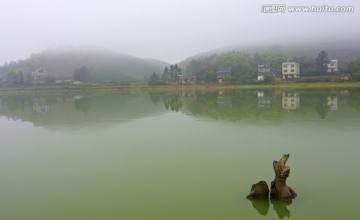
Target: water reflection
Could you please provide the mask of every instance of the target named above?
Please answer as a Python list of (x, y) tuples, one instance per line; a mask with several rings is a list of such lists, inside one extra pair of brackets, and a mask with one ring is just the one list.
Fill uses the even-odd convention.
[(282, 201), (270, 199), (248, 199), (250, 200), (253, 207), (259, 214), (263, 216), (267, 216), (269, 211), (270, 206), (270, 202), (279, 219), (281, 219), (286, 218), (284, 217), (290, 218), (290, 211), (288, 208), (292, 203), (292, 201), (291, 200), (287, 201)]
[[(344, 94), (349, 94), (349, 91), (319, 90), (313, 91), (309, 90), (297, 91), (265, 90), (260, 90), (256, 91), (250, 90), (241, 90), (239, 91), (229, 91), (209, 92), (205, 93), (199, 92), (196, 95), (196, 102), (185, 100), (186, 112), (192, 115), (196, 115), (207, 116), (216, 119), (228, 120), (235, 121), (247, 119), (255, 119), (257, 120), (281, 118), (290, 114), (292, 114), (316, 112), (322, 120), (328, 116), (328, 111), (337, 111), (340, 105), (343, 109), (349, 107), (348, 102), (354, 98)], [(353, 90), (352, 94), (358, 93), (358, 91)]]
[(50, 106), (46, 101), (44, 98), (34, 98), (33, 101), (33, 110), (39, 113), (40, 113), (44, 114), (49, 112)]
[(293, 92), (284, 92), (282, 96), (282, 108), (289, 112), (290, 110), (294, 110), (300, 108), (300, 97), (299, 93)]
[(154, 105), (147, 95), (127, 94), (97, 95), (69, 95), (47, 96), (0, 96), (0, 117), (5, 117), (10, 120), (18, 120), (31, 122), (34, 126), (38, 126), (52, 128), (90, 129), (96, 128), (101, 129), (121, 123), (144, 117), (162, 114), (167, 111), (163, 107)]
[(267, 215), (269, 210), (270, 204), (269, 199), (249, 199), (251, 202), (253, 207), (260, 215), (265, 216)]
[(284, 201), (272, 200), (271, 198), (271, 203), (273, 206), (273, 208), (280, 219), (282, 219), (286, 217), (290, 218), (290, 210), (288, 208), (289, 205), (291, 205), (292, 201)]
[(91, 100), (90, 102), (89, 98), (83, 98), (79, 97), (81, 98), (74, 98), (74, 106), (76, 110), (82, 112), (82, 113), (86, 113), (90, 111), (91, 107)]
[(264, 121), (297, 120), (295, 116), (300, 114), (304, 117), (315, 117), (311, 113), (316, 113), (320, 119), (325, 119), (331, 114), (333, 118), (345, 119), (360, 116), (355, 112), (360, 112), (360, 90), (303, 90), (297, 91), (285, 90), (235, 90), (199, 91), (154, 92), (139, 94), (118, 94), (96, 95), (83, 94), (77, 95), (20, 96), (0, 96), (0, 116), (15, 120), (29, 121), (38, 126), (46, 126), (55, 125), (76, 127), (77, 126), (83, 127), (100, 124), (103, 126), (105, 122), (109, 125), (149, 116), (159, 115), (168, 112), (181, 112), (192, 117), (206, 117), (218, 120), (237, 121), (245, 120), (250, 121)]
[(330, 110), (335, 111), (338, 109), (338, 97), (336, 96), (328, 96), (327, 99), (327, 106), (328, 106)]

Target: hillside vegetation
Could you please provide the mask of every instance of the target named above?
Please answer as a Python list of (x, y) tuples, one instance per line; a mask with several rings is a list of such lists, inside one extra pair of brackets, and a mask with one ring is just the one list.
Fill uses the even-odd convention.
[[(346, 41), (310, 43), (303, 42), (298, 44), (292, 44), (272, 45), (234, 46), (210, 51), (190, 57), (179, 64), (186, 74), (196, 76), (198, 81), (203, 82), (217, 82), (218, 72), (225, 68), (231, 68), (231, 74), (225, 79), (229, 82), (235, 82), (244, 83), (257, 82), (256, 78), (258, 70), (258, 64), (265, 64), (269, 65), (273, 74), (281, 77), (281, 67), (282, 63), (288, 60), (298, 62), (300, 66), (301, 77), (316, 77), (328, 75), (331, 76), (342, 74), (347, 74), (352, 73), (355, 80), (359, 80), (360, 68), (356, 66), (360, 61), (357, 61), (360, 51), (360, 40)], [(339, 66), (338, 71), (330, 74), (319, 70), (319, 65), (315, 62), (321, 50), (326, 54), (326, 59), (334, 59), (338, 60)], [(329, 77), (329, 81), (337, 80), (338, 79)], [(269, 82), (272, 80), (268, 76)], [(323, 77), (319, 80), (324, 81)]]
[(195, 59), (208, 57), (214, 54), (222, 54), (232, 52), (238, 52), (245, 53), (251, 55), (258, 53), (279, 54), (285, 54), (291, 57), (303, 57), (301, 56), (311, 57), (315, 58), (321, 50), (325, 50), (328, 52), (331, 59), (337, 59), (341, 63), (346, 63), (351, 62), (352, 59), (360, 54), (360, 39), (354, 38), (356, 39), (337, 39), (318, 41), (299, 41), (276, 43), (271, 43), (239, 45), (232, 45), (208, 51), (191, 56), (186, 59), (182, 62), (182, 67)]
[(39, 68), (43, 68), (45, 70), (49, 77), (57, 79), (60, 78), (73, 78), (75, 70), (84, 67), (89, 71), (89, 75), (86, 80), (87, 82), (106, 83), (119, 83), (121, 84), (146, 81), (148, 76), (153, 72), (162, 72), (167, 63), (161, 61), (149, 59), (143, 59), (113, 52), (111, 51), (95, 49), (83, 49), (81, 50), (49, 50), (39, 53), (31, 55), (28, 59), (15, 62), (11, 62), (0, 67), (0, 77), (4, 77), (5, 73), (10, 70), (13, 69), (21, 71), (24, 76), (31, 75), (32, 72)]

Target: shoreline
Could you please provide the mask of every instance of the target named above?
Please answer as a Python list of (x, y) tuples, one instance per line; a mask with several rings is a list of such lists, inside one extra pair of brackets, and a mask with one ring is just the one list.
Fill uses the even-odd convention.
[(303, 89), (336, 89), (340, 88), (349, 89), (360, 88), (360, 82), (351, 82), (335, 83), (331, 82), (315, 83), (300, 83), (286, 82), (288, 83), (268, 84), (231, 84), (227, 85), (221, 84), (207, 84), (185, 85), (159, 85), (155, 86), (143, 85), (95, 85), (88, 84), (78, 85), (45, 85), (33, 86), (11, 87), (0, 87), (0, 93), (43, 93), (72, 92), (101, 92), (99, 93), (108, 92), (137, 92), (160, 91), (171, 91), (194, 90), (217, 90), (240, 89), (296, 89), (294, 90)]

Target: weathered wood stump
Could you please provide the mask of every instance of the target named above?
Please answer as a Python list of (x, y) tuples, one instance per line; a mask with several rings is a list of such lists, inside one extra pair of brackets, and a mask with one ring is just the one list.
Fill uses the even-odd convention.
[(266, 181), (261, 181), (257, 183), (252, 185), (250, 192), (247, 196), (247, 198), (252, 199), (268, 199), (270, 194), (271, 199), (283, 200), (288, 201), (298, 196), (295, 191), (290, 187), (286, 184), (286, 180), (290, 174), (290, 167), (285, 165), (289, 157), (289, 154), (284, 154), (279, 161), (273, 161), (273, 167), (275, 174), (275, 179), (271, 182), (270, 191)]
[(270, 197), (275, 199), (282, 200), (290, 200), (296, 197), (297, 195), (295, 191), (290, 187), (286, 184), (286, 180), (288, 177), (290, 173), (290, 167), (289, 167), (285, 165), (289, 157), (289, 154), (284, 154), (280, 160), (279, 161), (273, 161), (273, 167), (275, 174), (275, 178), (271, 183)]
[(268, 199), (269, 195), (269, 188), (266, 182), (264, 181), (260, 181), (257, 183), (252, 185), (251, 190), (251, 191), (247, 196), (247, 198), (264, 199)]

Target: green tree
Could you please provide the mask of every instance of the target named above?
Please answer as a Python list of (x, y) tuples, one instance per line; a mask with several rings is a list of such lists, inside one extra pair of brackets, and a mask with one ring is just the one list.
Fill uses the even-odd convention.
[(199, 60), (191, 60), (186, 69), (187, 71), (187, 73), (195, 74), (201, 71), (202, 65), (201, 61)]
[(326, 73), (328, 68), (328, 64), (330, 61), (328, 57), (328, 53), (324, 50), (322, 50), (319, 54), (317, 58), (315, 59), (315, 63), (319, 72), (322, 74), (324, 74)]
[(11, 84), (21, 84), (23, 81), (23, 77), (21, 71), (16, 70), (12, 69), (8, 71), (7, 72), (5, 76), (7, 82)]
[(168, 67), (165, 67), (164, 70), (162, 77), (162, 81), (165, 83), (169, 82), (170, 80), (170, 76)]
[(169, 72), (171, 81), (174, 82), (178, 80), (178, 74), (179, 72), (177, 64), (173, 65), (170, 65), (170, 69)]
[(265, 75), (264, 78), (263, 82), (267, 84), (274, 83), (275, 82), (275, 78), (271, 75)]
[(77, 81), (85, 82), (88, 81), (89, 77), (90, 74), (88, 69), (84, 66), (80, 67), (82, 68), (76, 68), (74, 72), (74, 80)]
[(302, 56), (303, 57), (298, 57), (294, 58), (294, 62), (295, 61), (301, 64), (301, 75), (304, 76), (316, 76), (317, 74), (317, 66), (315, 63), (313, 58), (312, 57)]
[(149, 85), (159, 85), (161, 83), (160, 78), (156, 73), (157, 72), (153, 72), (153, 73), (150, 77), (149, 81)]
[(351, 68), (353, 76), (353, 79), (359, 81), (360, 79), (360, 55), (355, 58), (353, 60), (351, 64)]
[(174, 82), (178, 81), (179, 77), (182, 73), (182, 71), (180, 67), (176, 64), (174, 65), (170, 65), (170, 68), (166, 67), (165, 68), (162, 77), (162, 81), (165, 83)]
[(180, 67), (179, 67), (176, 63), (174, 67), (175, 75), (174, 73), (175, 77), (174, 80), (178, 81), (176, 80), (178, 80), (180, 75), (182, 75), (182, 71)]

